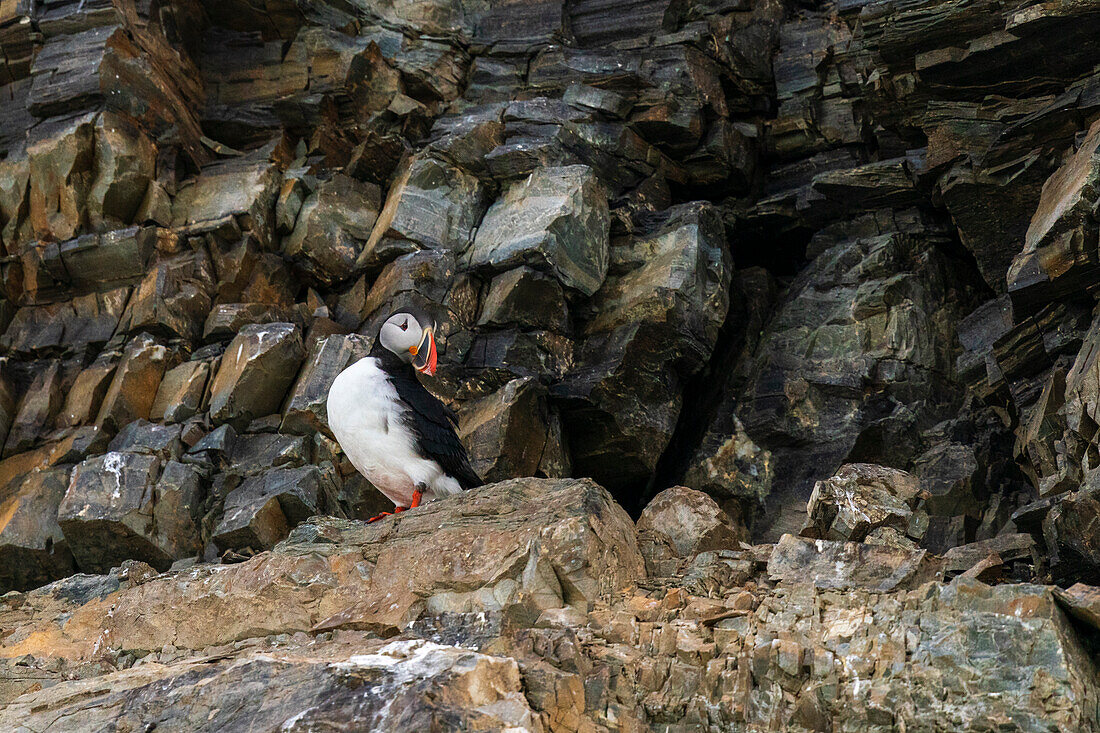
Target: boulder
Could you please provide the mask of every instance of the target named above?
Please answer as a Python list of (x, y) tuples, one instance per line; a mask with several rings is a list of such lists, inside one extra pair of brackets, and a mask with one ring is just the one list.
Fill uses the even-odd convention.
[(235, 226), (249, 230), (262, 244), (270, 242), (274, 221), (274, 205), (279, 186), (279, 172), (275, 166), (263, 158), (263, 149), (250, 155), (223, 160), (205, 167), (198, 177), (182, 186), (172, 202), (172, 227), (184, 227), (190, 232), (213, 231), (226, 225), (227, 219), (232, 219)]
[(683, 561), (690, 560), (701, 553), (722, 550), (736, 550), (748, 537), (744, 528), (735, 524), (719, 507), (712, 498), (702, 492), (680, 486), (663, 490), (644, 509), (637, 522), (640, 549), (646, 560), (648, 574), (655, 576), (668, 576), (676, 572)]
[(94, 234), (88, 234), (48, 247), (44, 254), (45, 263), (58, 278), (78, 288), (103, 289), (104, 285), (113, 284), (134, 283), (144, 275), (157, 240), (155, 227), (132, 226)]
[(132, 453), (142, 453), (155, 455), (164, 460), (178, 460), (184, 449), (182, 441), (182, 425), (163, 425), (140, 419), (127, 424), (108, 444), (108, 451)]
[(101, 230), (134, 222), (150, 183), (156, 177), (156, 143), (136, 125), (117, 114), (105, 113), (99, 116), (95, 129), (95, 177), (88, 192), (88, 217), (91, 227)]
[(210, 385), (209, 414), (214, 423), (231, 423), (242, 429), (253, 419), (278, 412), (288, 389), (296, 376), (305, 354), (298, 328), (289, 322), (246, 326), (228, 345)]
[(1080, 583), (1076, 583), (1066, 589), (1054, 589), (1054, 596), (1073, 616), (1088, 624), (1096, 630), (1100, 630), (1100, 588)]
[(291, 309), (263, 303), (222, 303), (214, 306), (209, 312), (202, 329), (202, 339), (208, 342), (232, 339), (245, 325), (294, 321), (301, 316)]
[(163, 258), (150, 267), (146, 276), (135, 289), (120, 325), (121, 330), (128, 333), (145, 331), (188, 340), (197, 340), (203, 329), (203, 323), (212, 304), (214, 271), (211, 263), (205, 252), (200, 250)]
[(45, 362), (35, 375), (33, 380), (20, 400), (8, 433), (3, 452), (5, 457), (28, 450), (49, 432), (51, 426), (62, 406), (62, 382), (63, 378), (60, 361)]
[(378, 185), (359, 181), (338, 172), (331, 179), (321, 182), (303, 201), (293, 230), (283, 242), (283, 252), (320, 283), (329, 285), (346, 280), (356, 274), (356, 265), (379, 215), (380, 193)]
[(174, 462), (162, 463), (161, 459), (151, 454), (111, 452), (86, 460), (74, 469), (71, 481), (58, 510), (58, 522), (81, 570), (103, 573), (129, 559), (141, 560), (165, 571), (174, 560), (197, 553), (199, 546), (198, 528), (193, 516), (202, 497), (200, 480), (193, 468)]
[(0, 515), (4, 522), (0, 529), (0, 594), (15, 590), (24, 591), (70, 575), (76, 571), (72, 553), (57, 521), (58, 507), (68, 487), (70, 468), (63, 467), (31, 472), (25, 476), (0, 504)]
[(170, 366), (168, 349), (148, 334), (142, 334), (128, 342), (101, 405), (96, 421), (96, 425), (113, 432), (135, 419), (148, 419), (164, 372)]
[(321, 470), (313, 465), (301, 468), (274, 468), (248, 478), (226, 496), (221, 519), (215, 528), (212, 537), (220, 550), (252, 548), (254, 550), (269, 549), (286, 537), (290, 529), (311, 516), (336, 511), (336, 490), (332, 468)]
[(565, 333), (569, 328), (568, 312), (562, 287), (557, 280), (527, 267), (519, 267), (495, 276), (492, 280), (481, 307), (478, 325), (501, 326), (514, 326)]
[(168, 423), (179, 423), (196, 415), (201, 411), (211, 368), (210, 361), (187, 361), (169, 370), (163, 376), (150, 410), (150, 419), (164, 421)]
[(407, 159), (399, 169), (389, 191), (385, 204), (363, 253), (361, 263), (374, 270), (398, 256), (422, 249), (440, 249), (462, 251), (469, 245), (475, 229), (489, 205), (487, 187), (473, 175), (433, 157), (415, 156)]
[(863, 542), (871, 532), (881, 528), (892, 528), (904, 534), (908, 531), (921, 488), (919, 479), (903, 471), (870, 464), (849, 464), (841, 467), (833, 477), (816, 483), (807, 505), (808, 521), (801, 534), (805, 536), (840, 541)]
[(65, 403), (58, 421), (60, 426), (67, 427), (82, 425), (92, 422), (97, 415), (114, 376), (117, 362), (107, 354), (103, 354), (78, 373), (65, 398)]
[(83, 115), (51, 125), (49, 131), (43, 130), (27, 148), (29, 163), (29, 218), (36, 238), (57, 241), (66, 241), (85, 231), (88, 193), (92, 181), (95, 155), (94, 115)]
[(522, 181), (509, 187), (501, 198), (490, 207), (480, 225), (468, 255), (471, 267), (497, 271), (527, 265), (556, 276), (566, 287), (590, 296), (600, 287), (607, 273), (609, 219), (605, 192), (591, 168), (577, 165), (557, 168), (540, 168)]
[(961, 573), (969, 572), (990, 555), (996, 555), (998, 565), (1008, 565), (1017, 561), (1033, 564), (1036, 542), (1029, 534), (1014, 533), (1001, 535), (993, 538), (950, 548), (944, 553), (945, 571), (948, 577)]
[(298, 467), (310, 462), (312, 455), (311, 446), (312, 442), (304, 436), (288, 435), (277, 433), (240, 434), (232, 440), (229, 457), (231, 462), (227, 470), (234, 475), (247, 476), (257, 475), (278, 467)]
[(1012, 262), (1007, 275), (1009, 295), (1025, 310), (1030, 311), (1060, 294), (1088, 287), (1096, 269), (1095, 258), (1088, 255), (1083, 248), (1086, 241), (1094, 240), (1097, 235), (1097, 224), (1093, 213), (1097, 200), (1097, 182), (1100, 172), (1100, 124), (1093, 123), (1080, 147), (1044, 184), (1038, 204), (1026, 233), (1023, 249)]
[(490, 483), (502, 480), (536, 475), (551, 438), (548, 432), (549, 415), (546, 389), (532, 377), (511, 380), (494, 393), (464, 405), (459, 414), (458, 435), (467, 449), (472, 467), (483, 480)]

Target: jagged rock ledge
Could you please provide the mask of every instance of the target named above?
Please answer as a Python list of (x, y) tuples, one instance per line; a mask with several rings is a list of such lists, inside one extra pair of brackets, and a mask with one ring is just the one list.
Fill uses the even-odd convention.
[[(776, 547), (741, 544), (737, 529), (704, 495), (659, 497), (641, 543), (629, 518), (604, 489), (588, 480), (518, 479), (488, 486), (373, 525), (321, 516), (303, 523), (275, 548), (237, 565), (201, 565), (162, 573), (134, 561), (101, 576), (77, 575), (33, 591), (2, 596), (0, 728), (31, 731), (64, 724), (66, 730), (141, 729), (151, 723), (168, 730), (312, 730), (351, 725), (375, 731), (514, 729), (535, 731), (722, 730), (965, 730), (992, 723), (1028, 731), (1096, 729), (1100, 707), (1100, 678), (1090, 647), (1098, 630), (1070, 617), (1097, 618), (1095, 596), (1082, 586), (1056, 599), (1049, 587), (1027, 584), (988, 585), (965, 574), (945, 584), (944, 565), (921, 549), (786, 536)], [(681, 507), (675, 517), (659, 507)]]

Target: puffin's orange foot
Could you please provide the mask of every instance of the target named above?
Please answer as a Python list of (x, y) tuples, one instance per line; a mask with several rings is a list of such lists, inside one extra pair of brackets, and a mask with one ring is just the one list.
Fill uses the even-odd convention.
[(414, 490), (409, 508), (410, 509), (416, 508), (420, 506), (422, 498), (422, 490), (418, 484), (418, 487)]
[(406, 511), (409, 508), (405, 507), (401, 507), (397, 506), (392, 512), (383, 512), (380, 514), (367, 520), (367, 523), (373, 523), (382, 519), (389, 516), (395, 516), (399, 513)]

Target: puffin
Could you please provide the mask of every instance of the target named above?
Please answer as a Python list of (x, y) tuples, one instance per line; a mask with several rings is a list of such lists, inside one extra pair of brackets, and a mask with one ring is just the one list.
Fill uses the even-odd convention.
[(326, 401), (329, 426), (345, 454), (358, 471), (395, 504), (394, 512), (385, 512), (367, 521), (374, 522), (433, 500), (482, 485), (482, 480), (470, 465), (467, 454), (455, 431), (456, 415), (420, 383), (417, 373), (433, 376), (437, 365), (437, 352), (433, 327), (426, 314), (404, 309), (384, 320), (369, 354), (342, 371), (331, 384)]

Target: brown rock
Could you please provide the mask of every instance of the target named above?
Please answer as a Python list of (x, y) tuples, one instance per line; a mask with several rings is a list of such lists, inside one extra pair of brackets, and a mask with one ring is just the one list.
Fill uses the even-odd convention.
[(1040, 200), (1027, 231), (1022, 252), (1016, 256), (1007, 274), (1008, 290), (1014, 301), (1029, 310), (1059, 294), (1088, 286), (1097, 265), (1083, 250), (1083, 241), (1096, 236), (1095, 224), (1091, 218), (1096, 202), (1096, 184), (1100, 171), (1100, 125), (1093, 123), (1083, 144), (1044, 184)]
[(117, 367), (96, 419), (96, 425), (113, 432), (133, 420), (148, 418), (163, 375), (169, 365), (169, 353), (166, 347), (157, 343), (149, 334), (141, 334), (129, 342)]
[(182, 422), (196, 415), (201, 411), (211, 368), (211, 361), (188, 361), (168, 370), (161, 381), (150, 411), (150, 419), (174, 423)]
[[(589, 481), (521, 479), (473, 490), (372, 525), (325, 517), (300, 526), (284, 544), (247, 562), (228, 566), (204, 566), (155, 578), (105, 598), (59, 608), (47, 597), (35, 600), (18, 626), (25, 632), (0, 638), (0, 656), (64, 652), (70, 660), (89, 659), (97, 652), (96, 641), (107, 630), (115, 649), (159, 649), (169, 643), (182, 649), (197, 649), (258, 635), (356, 627), (386, 630), (404, 626), (427, 612), (497, 610), (523, 603), (540, 609), (570, 605), (583, 610), (643, 577), (644, 567), (629, 518), (604, 490)], [(65, 625), (54, 623), (57, 613), (73, 614)]]
[(156, 144), (137, 127), (120, 116), (112, 113), (103, 113), (98, 118), (95, 127), (95, 175), (88, 193), (88, 220), (91, 227), (97, 230), (132, 223), (144, 199), (148, 188), (156, 173)]
[(0, 373), (0, 444), (6, 441), (9, 430), (15, 418), (16, 403), (10, 382)]
[(98, 234), (87, 234), (56, 245), (48, 245), (43, 253), (44, 264), (50, 269), (53, 276), (60, 281), (79, 288), (102, 290), (107, 285), (137, 282), (144, 274), (156, 243), (156, 228), (131, 226)]
[(59, 421), (60, 425), (64, 427), (83, 425), (91, 422), (98, 414), (104, 398), (109, 388), (116, 369), (115, 360), (105, 353), (78, 373), (72, 386), (68, 391)]
[(94, 116), (86, 115), (64, 123), (55, 123), (50, 131), (42, 130), (37, 141), (27, 146), (30, 168), (30, 183), (29, 213), (35, 236), (39, 239), (65, 241), (84, 231), (87, 223), (87, 197), (93, 174), (94, 158)]
[(705, 552), (738, 548), (741, 542), (749, 539), (745, 528), (737, 525), (722, 511), (712, 498), (701, 492), (680, 486), (663, 490), (646, 506), (637, 522), (640, 549), (645, 557), (649, 575), (666, 576), (675, 573), (682, 562)]
[(1100, 588), (1080, 583), (1076, 583), (1067, 589), (1054, 588), (1054, 597), (1073, 615), (1091, 626), (1095, 629), (1100, 630)]
[(209, 408), (211, 419), (217, 423), (231, 422), (242, 429), (253, 419), (277, 412), (292, 382), (305, 355), (298, 329), (291, 323), (248, 325), (229, 344), (211, 384)]
[(68, 486), (70, 469), (66, 467), (30, 472), (0, 504), (0, 593), (15, 590), (27, 590), (74, 573), (76, 569), (71, 552), (57, 520), (58, 507)]

